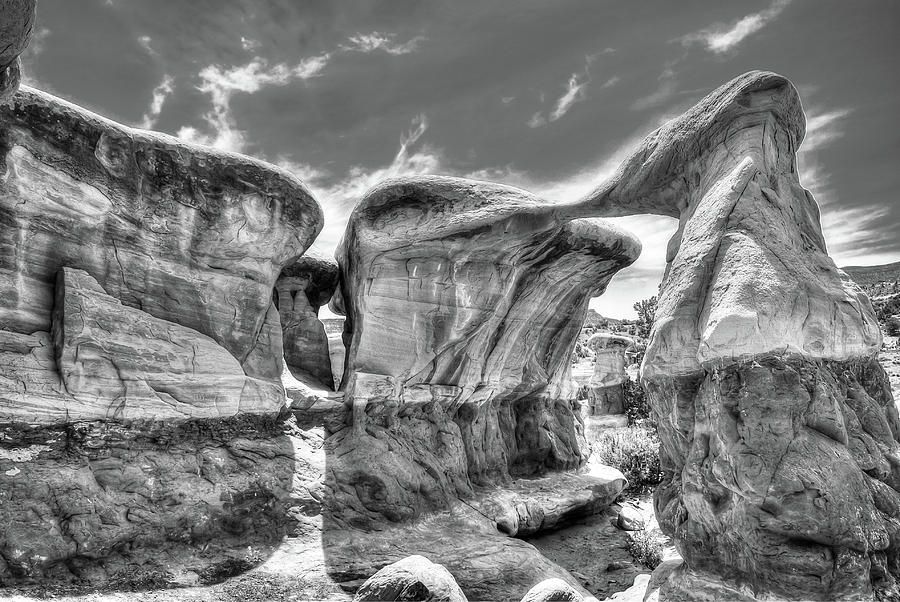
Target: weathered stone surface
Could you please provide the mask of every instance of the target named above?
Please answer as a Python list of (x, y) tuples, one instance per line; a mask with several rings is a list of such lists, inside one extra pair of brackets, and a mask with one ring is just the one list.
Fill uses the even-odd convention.
[[(153, 317), (197, 331), (211, 339), (235, 359), (250, 382), (268, 382), (268, 389), (278, 390), (282, 366), (281, 326), (272, 301), (272, 288), (282, 268), (293, 263), (314, 239), (322, 225), (322, 212), (303, 185), (284, 171), (252, 159), (186, 144), (164, 135), (127, 128), (34, 89), (22, 88), (10, 107), (0, 107), (0, 146), (4, 176), (0, 181), (0, 336), (0, 421), (52, 422), (108, 418), (109, 404), (53, 403), (47, 388), (60, 380), (48, 348), (56, 275), (64, 266), (86, 271), (111, 298)], [(253, 402), (248, 389), (241, 410), (262, 411), (273, 408), (266, 393)]]
[(883, 371), (874, 358), (882, 340), (869, 300), (827, 256), (815, 201), (798, 181), (796, 154), (805, 130), (798, 94), (788, 80), (770, 73), (750, 72), (721, 87), (684, 114), (650, 135), (611, 180), (572, 207), (573, 215), (655, 213), (680, 217), (679, 229), (670, 244), (667, 269), (641, 374), (659, 425), (665, 477), (654, 498), (661, 527), (674, 538), (685, 562), (661, 589), (661, 599), (767, 598), (812, 599), (863, 599), (898, 596), (900, 540), (900, 421)]
[(582, 602), (585, 598), (565, 582), (559, 579), (553, 578), (542, 581), (529, 590), (522, 599), (521, 602)]
[(612, 504), (625, 487), (625, 479), (621, 472), (614, 468), (603, 466), (591, 466), (590, 472), (578, 474), (568, 473), (552, 473), (546, 476), (527, 479), (519, 479), (507, 486), (480, 491), (470, 505), (494, 523), (499, 531), (511, 536), (526, 537), (559, 528), (575, 520), (601, 512)]
[(342, 270), (342, 308), (346, 312), (345, 335), (349, 348), (342, 386), (353, 408), (352, 429), (334, 434), (338, 460), (330, 467), (336, 482), (355, 486), (345, 503), (356, 518), (403, 520), (446, 505), (456, 496), (471, 497), (473, 485), (496, 485), (509, 477), (577, 467), (586, 460), (587, 450), (569, 376), (570, 356), (590, 297), (600, 293), (615, 272), (636, 259), (639, 243), (601, 220), (558, 221), (553, 206), (515, 188), (461, 179), (428, 177), (391, 181), (373, 189), (355, 208), (337, 257)]
[(35, 14), (35, 0), (0, 0), (0, 61), (0, 105), (7, 103), (18, 89), (20, 78), (20, 66), (18, 57), (26, 48), (30, 40), (33, 30)]
[(646, 524), (644, 518), (638, 509), (629, 504), (625, 504), (619, 513), (616, 521), (619, 528), (628, 531), (635, 531), (644, 529)]
[(413, 554), (439, 559), (450, 572), (470, 600), (493, 600), (516, 599), (540, 581), (554, 577), (564, 581), (586, 598), (591, 596), (568, 572), (542, 555), (531, 544), (499, 533), (492, 522), (463, 502), (456, 501), (449, 509), (425, 514), (419, 519), (403, 523), (383, 523), (377, 531), (362, 530), (351, 527), (337, 528), (326, 521), (322, 536), (326, 559), (332, 578), (347, 586), (369, 577), (374, 570)]
[(381, 601), (465, 602), (467, 599), (450, 573), (443, 565), (433, 563), (423, 556), (413, 555), (384, 567), (367, 580), (354, 596), (354, 602)]
[[(145, 422), (142, 428), (132, 428), (113, 422), (91, 422), (33, 427), (21, 425), (0, 425), (0, 571), (0, 581), (7, 587), (23, 583), (65, 583), (71, 581), (114, 587), (115, 577), (140, 581), (143, 574), (177, 573), (179, 567), (190, 567), (199, 572), (223, 560), (245, 556), (249, 546), (263, 554), (279, 542), (291, 526), (289, 507), (300, 503), (303, 481), (294, 474), (310, 470), (298, 448), (283, 432), (284, 424), (270, 416), (241, 414), (235, 418), (181, 421), (175, 423)], [(296, 486), (295, 502), (287, 495)]]
[(210, 338), (186, 327), (154, 317), (137, 309), (125, 306), (107, 294), (91, 276), (82, 270), (62, 268), (57, 279), (51, 334), (59, 381), (33, 393), (32, 398), (42, 397), (45, 403), (30, 421), (57, 415), (60, 421), (79, 411), (121, 421), (224, 417), (241, 413), (277, 413), (284, 405), (284, 394), (278, 386), (246, 376), (237, 360)]
[(625, 370), (627, 351), (634, 348), (635, 344), (634, 340), (628, 337), (607, 333), (597, 333), (588, 340), (587, 345), (595, 354), (593, 373), (589, 381), (588, 396), (588, 404), (590, 411), (590, 415), (599, 416), (624, 413), (624, 393), (623, 384), (628, 377)]
[(275, 285), (275, 301), (279, 314), (283, 333), (284, 359), (294, 375), (302, 380), (312, 380), (331, 389), (334, 385), (334, 377), (332, 373), (328, 338), (323, 324), (318, 318), (318, 310), (330, 300), (338, 284), (338, 267), (335, 261), (312, 255), (304, 255), (295, 262), (283, 269)]

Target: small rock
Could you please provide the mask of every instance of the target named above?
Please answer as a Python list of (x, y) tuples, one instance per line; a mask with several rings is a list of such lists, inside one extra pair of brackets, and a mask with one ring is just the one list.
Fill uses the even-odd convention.
[(643, 530), (646, 525), (646, 521), (638, 508), (630, 505), (624, 505), (617, 518), (617, 525), (621, 530), (632, 531)]
[(530, 589), (521, 600), (521, 602), (583, 602), (584, 597), (563, 580), (558, 578), (550, 578), (539, 583)]
[(367, 580), (356, 593), (353, 602), (372, 601), (416, 601), (439, 602), (467, 602), (467, 599), (453, 577), (443, 565), (433, 563), (423, 556), (413, 555), (384, 567)]
[(606, 569), (607, 572), (611, 572), (625, 569), (629, 567), (629, 563), (621, 561), (616, 561), (609, 564)]

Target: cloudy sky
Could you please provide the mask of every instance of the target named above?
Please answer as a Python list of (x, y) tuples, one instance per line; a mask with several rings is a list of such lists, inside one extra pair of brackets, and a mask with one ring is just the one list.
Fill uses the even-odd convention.
[[(349, 212), (368, 187), (386, 177), (424, 173), (470, 176), (518, 185), (556, 201), (580, 195), (610, 173), (629, 148), (661, 123), (686, 109), (715, 87), (750, 69), (769, 69), (789, 77), (800, 90), (809, 123), (801, 154), (801, 180), (821, 204), (826, 238), (838, 265), (866, 265), (900, 260), (900, 34), (900, 3), (895, 0), (546, 0), (466, 1), (356, 0), (39, 0), (37, 36), (24, 59), (28, 82), (124, 123), (154, 129), (281, 164), (305, 180), (325, 209), (326, 226), (315, 246), (329, 255), (340, 238)], [(674, 219), (637, 217), (618, 220), (641, 236), (645, 251), (636, 264), (616, 277), (605, 295), (591, 304), (607, 316), (633, 316), (632, 302), (655, 294), (662, 273), (665, 242), (674, 231)]]

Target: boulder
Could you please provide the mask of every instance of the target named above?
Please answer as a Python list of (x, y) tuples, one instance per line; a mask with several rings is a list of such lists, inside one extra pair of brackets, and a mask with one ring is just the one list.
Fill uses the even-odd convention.
[(32, 35), (34, 25), (36, 0), (0, 0), (0, 14), (2, 18), (0, 22), (0, 105), (7, 104), (18, 89), (20, 78), (20, 67), (19, 56), (26, 48)]
[(466, 602), (467, 599), (448, 570), (442, 565), (433, 563), (423, 556), (414, 555), (393, 563), (381, 569), (366, 581), (354, 596), (354, 602), (381, 601)]
[(521, 602), (583, 602), (584, 598), (581, 594), (565, 582), (557, 578), (551, 578), (540, 582), (529, 590), (522, 599)]
[[(105, 293), (122, 304), (116, 311), (156, 325), (150, 318), (185, 327), (209, 339), (234, 359), (251, 384), (242, 396), (242, 411), (277, 411), (273, 399), (281, 394), (282, 332), (271, 294), (280, 270), (296, 261), (322, 228), (322, 212), (303, 184), (281, 169), (249, 158), (186, 144), (166, 135), (127, 128), (37, 90), (22, 87), (10, 107), (0, 107), (0, 146), (5, 176), (0, 182), (0, 217), (5, 225), (0, 237), (0, 421), (43, 423), (109, 418), (110, 398), (96, 405), (74, 401), (54, 388), (60, 376), (44, 345), (50, 334), (57, 275), (64, 267), (88, 273)], [(226, 403), (221, 412), (228, 414), (237, 406)], [(216, 393), (197, 404), (208, 405)]]
[(624, 504), (618, 515), (616, 523), (620, 529), (628, 531), (634, 531), (643, 530), (646, 525), (646, 520), (638, 508), (630, 504)]
[(679, 217), (679, 227), (670, 244), (656, 316), (641, 373), (659, 428), (664, 478), (654, 497), (660, 527), (674, 538), (685, 560), (661, 589), (661, 599), (693, 600), (726, 598), (863, 599), (896, 597), (900, 547), (900, 420), (883, 370), (875, 360), (882, 339), (869, 299), (828, 257), (815, 200), (799, 183), (796, 153), (805, 132), (799, 96), (790, 81), (773, 73), (750, 72), (720, 87), (684, 114), (648, 136), (612, 179), (567, 209), (570, 216), (652, 213)]

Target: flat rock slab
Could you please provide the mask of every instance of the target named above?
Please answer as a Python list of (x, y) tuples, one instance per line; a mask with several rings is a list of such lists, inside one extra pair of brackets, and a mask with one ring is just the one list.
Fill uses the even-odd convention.
[(228, 417), (243, 411), (253, 413), (277, 413), (284, 405), (284, 396), (274, 384), (246, 377), (237, 359), (209, 337), (187, 327), (155, 317), (140, 310), (126, 306), (106, 293), (92, 276), (83, 270), (64, 268), (58, 275), (52, 329), (54, 353), (63, 386), (55, 392), (60, 399), (48, 399), (48, 411), (60, 406), (59, 401), (66, 400), (60, 411), (91, 411), (119, 421)]
[(554, 529), (580, 518), (602, 512), (614, 502), (625, 486), (625, 477), (617, 470), (607, 466), (591, 465), (588, 473), (554, 473), (544, 477), (528, 479), (517, 479), (507, 486), (479, 492), (479, 497), (468, 503), (496, 525), (497, 530), (510, 536), (525, 537)]

